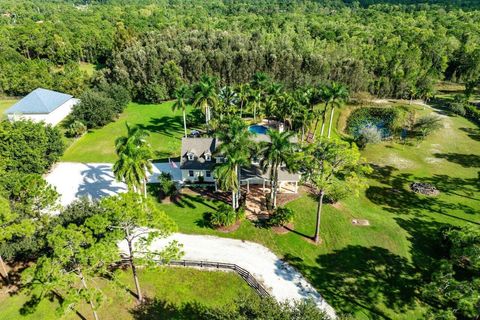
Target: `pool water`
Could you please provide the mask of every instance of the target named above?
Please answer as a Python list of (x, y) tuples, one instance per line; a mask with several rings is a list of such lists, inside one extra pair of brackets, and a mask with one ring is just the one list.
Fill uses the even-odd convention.
[(251, 125), (253, 126), (249, 126), (249, 131), (253, 133), (260, 134), (266, 134), (268, 129), (268, 128), (262, 125)]

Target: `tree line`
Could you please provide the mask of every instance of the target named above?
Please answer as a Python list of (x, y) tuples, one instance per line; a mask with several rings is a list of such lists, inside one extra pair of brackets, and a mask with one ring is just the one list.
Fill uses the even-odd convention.
[(91, 80), (95, 82), (103, 78), (127, 87), (135, 100), (156, 101), (174, 97), (174, 91), (180, 82), (192, 84), (204, 73), (219, 77), (226, 84), (232, 85), (246, 82), (255, 72), (262, 71), (291, 88), (330, 81), (343, 82), (353, 92), (366, 91), (379, 96), (427, 98), (433, 94), (433, 83), (445, 79), (478, 85), (480, 17), (479, 11), (463, 11), (452, 5), (446, 10), (441, 6), (399, 6), (387, 4), (362, 7), (338, 2), (290, 1), (237, 1), (203, 0), (191, 4), (181, 0), (165, 2), (133, 1), (126, 4), (114, 1), (92, 3), (86, 6), (76, 5), (63, 1), (46, 1), (39, 3), (24, 1), (5, 1), (0, 18), (0, 48), (3, 54), (0, 58), (0, 92), (10, 95), (24, 95), (36, 87), (41, 86), (77, 94), (90, 84), (85, 74), (78, 69), (78, 61), (98, 64), (102, 70)]

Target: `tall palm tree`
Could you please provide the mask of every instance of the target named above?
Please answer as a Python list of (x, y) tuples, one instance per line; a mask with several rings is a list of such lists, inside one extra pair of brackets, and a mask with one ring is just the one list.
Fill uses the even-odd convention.
[[(322, 124), (320, 136), (323, 137), (325, 127), (327, 111), (328, 111), (328, 107), (332, 99), (332, 93), (329, 86), (325, 86), (320, 89), (320, 96), (322, 97), (322, 101), (324, 101), (325, 102), (324, 107), (321, 113), (322, 117)], [(314, 136), (316, 132), (316, 125), (315, 127)]]
[[(222, 142), (216, 152), (222, 155), (227, 159), (233, 155), (238, 160), (239, 156), (243, 159), (236, 168), (237, 172), (238, 185), (240, 185), (241, 171), (241, 165), (248, 165), (248, 161), (244, 161), (249, 159), (255, 144), (251, 139), (252, 134), (248, 129), (248, 127), (242, 119), (234, 117), (225, 122), (228, 123), (223, 130), (219, 130), (216, 137)], [(237, 189), (237, 201), (240, 197), (240, 188)]]
[(240, 102), (240, 118), (242, 118), (243, 114), (243, 109), (246, 104), (248, 102), (250, 95), (250, 88), (249, 84), (241, 84), (236, 88), (239, 104)]
[(348, 91), (346, 87), (344, 85), (337, 83), (333, 82), (329, 90), (331, 94), (331, 103), (330, 101), (331, 112), (329, 126), (328, 134), (328, 138), (330, 138), (332, 125), (335, 109), (335, 107), (340, 107), (345, 101), (348, 97)]
[(198, 83), (195, 87), (195, 93), (193, 98), (194, 100), (193, 105), (198, 108), (200, 108), (204, 111), (205, 115), (205, 119), (207, 127), (209, 122), (211, 118), (211, 109), (216, 107), (218, 104), (218, 99), (216, 83), (216, 79), (207, 75), (203, 75)]
[(233, 89), (233, 88), (229, 86), (224, 86), (220, 91), (218, 95), (219, 100), (220, 114), (220, 119), (223, 120), (223, 114), (232, 115), (237, 112), (236, 111), (237, 105), (239, 101), (238, 95)]
[(216, 167), (214, 171), (214, 174), (221, 190), (230, 190), (232, 194), (232, 208), (236, 210), (239, 206), (240, 177), (240, 167), (249, 163), (248, 159), (248, 155), (240, 150), (235, 150), (229, 149), (230, 153), (226, 154), (226, 161), (222, 164)]
[(186, 115), (186, 110), (191, 93), (190, 88), (187, 86), (183, 86), (176, 90), (175, 93), (176, 100), (172, 106), (172, 110), (174, 111), (178, 110), (182, 110), (183, 116), (184, 132), (184, 136), (187, 137)]
[(262, 92), (259, 90), (252, 89), (250, 92), (250, 99), (249, 97), (250, 103), (253, 107), (254, 122), (255, 121), (256, 121), (257, 116), (257, 112), (259, 109), (261, 104), (262, 98)]
[(285, 164), (287, 168), (291, 168), (292, 164), (292, 159), (294, 152), (294, 144), (290, 141), (294, 133), (289, 131), (281, 132), (270, 129), (266, 132), (271, 141), (261, 143), (260, 148), (260, 154), (262, 158), (260, 163), (263, 171), (270, 170), (271, 189), (270, 198), (274, 208), (276, 207), (276, 200), (278, 189), (278, 173), (279, 167), (283, 164)]
[(127, 136), (123, 136), (116, 139), (115, 144), (116, 152), (119, 158), (113, 167), (114, 174), (117, 180), (125, 182), (132, 191), (141, 194), (143, 188), (143, 193), (146, 198), (146, 185), (148, 174), (152, 172), (152, 166), (151, 161), (153, 154), (150, 145), (146, 140), (148, 133), (137, 126), (130, 126), (127, 122)]

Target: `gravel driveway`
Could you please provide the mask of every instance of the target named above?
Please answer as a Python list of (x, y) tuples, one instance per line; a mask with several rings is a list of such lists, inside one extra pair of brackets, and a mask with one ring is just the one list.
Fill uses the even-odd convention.
[[(247, 270), (260, 282), (271, 295), (279, 301), (306, 299), (310, 298), (314, 300), (318, 307), (323, 310), (332, 318), (336, 318), (335, 311), (305, 279), (298, 271), (278, 258), (274, 253), (262, 245), (247, 241), (210, 236), (196, 235), (189, 235), (176, 233), (170, 237), (156, 240), (150, 247), (154, 250), (159, 250), (174, 239), (183, 245), (183, 250), (185, 254), (182, 259), (189, 260), (200, 260), (213, 262), (234, 263)], [(126, 241), (119, 244), (121, 250), (125, 252), (127, 250)]]

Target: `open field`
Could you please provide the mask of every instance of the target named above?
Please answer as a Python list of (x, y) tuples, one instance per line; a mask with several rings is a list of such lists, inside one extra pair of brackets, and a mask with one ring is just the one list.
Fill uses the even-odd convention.
[[(255, 292), (236, 274), (218, 271), (214, 272), (185, 268), (166, 268), (164, 269), (140, 272), (140, 281), (147, 298), (158, 300), (142, 313), (135, 309), (136, 304), (133, 296), (126, 290), (108, 285), (104, 280), (98, 279), (97, 281), (108, 298), (98, 311), (100, 318), (105, 320), (156, 319), (175, 318), (180, 316), (178, 309), (197, 303), (205, 307), (229, 307), (237, 297), (256, 296)], [(63, 316), (56, 314), (58, 302), (45, 300), (41, 302), (34, 314), (20, 315), (20, 309), (27, 300), (26, 296), (22, 293), (9, 297), (2, 293), (0, 297), (0, 314), (2, 320), (10, 320), (23, 319), (27, 320), (46, 319), (61, 319), (66, 320), (80, 319), (79, 315), (72, 311)], [(134, 285), (129, 272), (125, 271), (120, 274), (119, 279), (122, 284), (126, 285), (129, 289), (134, 290)], [(81, 305), (77, 310), (79, 314), (87, 319), (92, 319), (91, 310), (85, 305)], [(8, 303), (2, 303), (8, 298)]]
[(114, 149), (114, 141), (118, 137), (126, 134), (125, 122), (142, 126), (150, 135), (148, 139), (152, 146), (158, 158), (164, 158), (170, 156), (178, 155), (183, 134), (182, 112), (178, 111), (174, 113), (171, 109), (173, 102), (167, 102), (160, 104), (154, 104), (146, 105), (134, 103), (129, 104), (124, 112), (120, 115), (119, 119), (99, 129), (93, 130), (72, 143), (63, 156), (62, 161), (81, 162), (115, 162), (117, 158)]
[[(178, 223), (181, 232), (207, 234), (257, 241), (269, 247), (299, 269), (306, 276), (333, 307), (361, 319), (381, 318), (410, 319), (422, 318), (426, 310), (419, 293), (424, 277), (430, 275), (436, 259), (436, 233), (441, 227), (470, 224), (480, 225), (480, 192), (478, 178), (480, 163), (480, 133), (478, 127), (462, 117), (450, 117), (441, 115), (444, 128), (433, 134), (422, 142), (414, 141), (410, 144), (387, 142), (367, 147), (362, 153), (375, 170), (369, 178), (369, 186), (358, 198), (352, 197), (342, 201), (334, 206), (326, 205), (322, 220), (322, 244), (317, 247), (304, 240), (304, 236), (313, 236), (316, 202), (308, 193), (287, 205), (296, 211), (295, 231), (284, 235), (278, 235), (265, 228), (258, 227), (245, 220), (237, 231), (227, 234), (215, 231), (204, 226), (202, 216), (204, 212), (214, 210), (218, 204), (201, 196), (187, 195), (175, 204), (158, 205)], [(415, 194), (409, 190), (409, 184), (414, 181), (431, 182), (442, 192), (438, 197), (428, 197)], [(371, 226), (367, 227), (352, 226), (351, 218), (369, 219)], [(415, 107), (422, 113), (436, 112), (424, 107)], [(333, 121), (341, 124), (342, 114)]]

